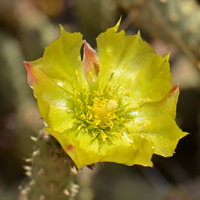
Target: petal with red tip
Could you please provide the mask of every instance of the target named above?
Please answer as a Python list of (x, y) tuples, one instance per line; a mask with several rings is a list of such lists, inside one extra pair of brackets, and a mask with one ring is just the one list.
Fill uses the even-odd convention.
[(37, 80), (31, 71), (31, 67), (32, 68), (34, 67), (30, 65), (29, 62), (24, 61), (23, 63), (27, 70), (27, 75), (28, 83), (31, 88), (33, 88), (33, 82), (35, 82), (38, 86), (39, 84)]
[(83, 62), (85, 69), (85, 75), (88, 82), (90, 82), (90, 80), (93, 76), (94, 77), (96, 78), (99, 72), (98, 56), (97, 55), (96, 51), (93, 49), (91, 47), (85, 40), (84, 42), (84, 53)]

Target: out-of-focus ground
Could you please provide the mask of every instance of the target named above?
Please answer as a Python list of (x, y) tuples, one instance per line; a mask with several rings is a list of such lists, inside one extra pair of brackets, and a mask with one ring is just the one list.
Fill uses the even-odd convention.
[[(60, 33), (58, 24), (62, 24), (66, 30), (71, 32), (80, 31), (92, 47), (96, 46), (95, 39), (100, 33), (115, 24), (122, 15), (122, 26), (128, 34), (135, 34), (140, 29), (143, 39), (155, 47), (157, 53), (163, 55), (171, 51), (170, 59), (173, 85), (179, 83), (181, 89), (177, 112), (177, 122), (182, 129), (190, 134), (179, 142), (175, 155), (171, 158), (153, 157), (154, 168), (148, 168), (137, 166), (129, 167), (112, 163), (99, 163), (93, 171), (84, 168), (78, 175), (77, 180), (81, 188), (76, 200), (182, 200), (200, 200), (200, 77), (200, 72), (192, 60), (189, 52), (185, 52), (176, 42), (163, 34), (147, 21), (146, 25), (142, 17), (146, 15), (147, 11), (142, 10), (146, 1), (132, 0), (132, 2), (138, 2), (137, 6), (131, 6), (131, 1), (126, 0), (124, 5), (119, 0), (26, 0), (0, 0), (0, 200), (18, 200), (18, 187), (25, 179), (24, 171), (21, 167), (25, 164), (24, 159), (31, 155), (33, 143), (30, 139), (30, 135), (36, 135), (42, 124), (35, 100), (26, 80), (26, 71), (23, 65), (24, 60), (31, 61), (42, 57), (45, 47), (58, 38)], [(194, 52), (196, 60), (200, 59), (200, 51), (192, 51), (200, 45), (194, 40), (189, 46), (181, 46)], [(194, 20), (189, 23), (200, 27), (200, 23)], [(177, 16), (173, 15), (171, 19), (176, 23)], [(165, 6), (166, 0), (157, 0)], [(194, 27), (189, 33), (195, 32)], [(184, 35), (183, 30), (177, 30)], [(195, 13), (191, 12), (191, 16)]]

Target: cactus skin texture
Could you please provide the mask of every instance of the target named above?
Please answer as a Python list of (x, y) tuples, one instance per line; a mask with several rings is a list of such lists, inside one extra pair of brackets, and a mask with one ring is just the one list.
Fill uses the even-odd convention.
[(27, 184), (21, 189), (21, 193), (26, 196), (28, 200), (73, 200), (78, 191), (79, 186), (73, 183), (74, 176), (77, 172), (76, 169), (71, 167), (71, 160), (67, 154), (63, 152), (62, 148), (56, 140), (56, 139), (51, 136), (45, 131), (40, 131), (38, 138), (32, 137), (31, 138), (35, 143), (34, 152), (33, 150), (32, 158), (26, 159), (27, 162), (32, 163), (32, 167), (30, 166), (23, 166), (26, 171), (26, 175), (30, 178)]

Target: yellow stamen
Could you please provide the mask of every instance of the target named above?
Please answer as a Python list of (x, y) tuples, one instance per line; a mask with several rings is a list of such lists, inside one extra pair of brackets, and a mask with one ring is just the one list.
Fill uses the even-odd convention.
[[(107, 84), (106, 88), (102, 90), (94, 91), (88, 91), (85, 87), (79, 94), (75, 88), (74, 95), (74, 109), (77, 120), (72, 121), (78, 125), (78, 130), (81, 130), (83, 127), (89, 133), (93, 134), (95, 138), (101, 139), (104, 143), (105, 142), (113, 137), (117, 137), (119, 140), (122, 135), (120, 131), (116, 131), (116, 126), (125, 126), (126, 120), (122, 116), (127, 113), (133, 109), (129, 104), (121, 106), (122, 100), (127, 97), (125, 96), (130, 94), (129, 90), (125, 92), (123, 87), (117, 87), (111, 84)], [(121, 97), (120, 98), (115, 94), (119, 93)], [(92, 76), (92, 74), (89, 75)], [(113, 132), (113, 134), (110, 133)]]

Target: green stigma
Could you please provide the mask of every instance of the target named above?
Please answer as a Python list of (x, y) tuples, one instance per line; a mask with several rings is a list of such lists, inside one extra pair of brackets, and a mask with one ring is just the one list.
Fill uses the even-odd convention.
[(104, 142), (108, 139), (112, 140), (112, 137), (117, 135), (120, 140), (121, 133), (118, 131), (125, 128), (125, 123), (128, 121), (124, 119), (124, 114), (131, 110), (126, 107), (122, 106), (124, 100), (130, 92), (125, 91), (123, 87), (116, 87), (115, 85), (107, 84), (104, 91), (94, 91), (90, 93), (83, 87), (82, 93), (78, 94), (76, 90), (74, 92), (74, 107), (76, 120), (72, 120), (78, 125), (78, 130), (85, 129), (86, 132), (93, 135), (93, 138), (97, 138), (104, 141)]

